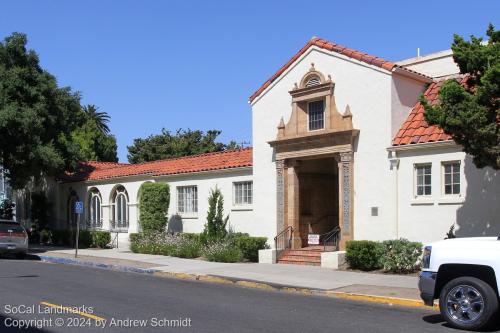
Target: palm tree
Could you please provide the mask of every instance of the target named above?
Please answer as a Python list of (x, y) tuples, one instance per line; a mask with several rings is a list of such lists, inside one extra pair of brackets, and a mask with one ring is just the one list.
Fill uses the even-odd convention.
[(98, 129), (104, 134), (109, 134), (110, 130), (107, 123), (110, 121), (110, 116), (105, 112), (98, 112), (99, 108), (94, 105), (90, 104), (82, 107), (85, 117), (89, 120), (94, 120)]

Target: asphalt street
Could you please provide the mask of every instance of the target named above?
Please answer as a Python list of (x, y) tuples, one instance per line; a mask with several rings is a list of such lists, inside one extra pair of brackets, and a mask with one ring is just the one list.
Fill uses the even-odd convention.
[[(149, 332), (168, 331), (191, 332), (377, 332), (456, 332), (444, 324), (437, 312), (421, 309), (408, 309), (370, 303), (361, 303), (318, 296), (308, 296), (195, 281), (181, 280), (156, 277), (143, 274), (127, 273), (83, 267), (44, 263), (31, 260), (0, 259), (0, 332)], [(32, 325), (27, 329), (17, 329), (21, 325)]]

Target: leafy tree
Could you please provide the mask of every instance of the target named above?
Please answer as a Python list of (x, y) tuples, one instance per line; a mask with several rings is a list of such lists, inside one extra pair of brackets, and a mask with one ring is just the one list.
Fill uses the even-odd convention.
[(11, 220), (13, 219), (14, 215), (15, 205), (12, 201), (8, 199), (4, 199), (0, 204), (0, 219)]
[(128, 159), (130, 163), (139, 163), (163, 159), (193, 155), (204, 153), (220, 151), (237, 146), (234, 142), (227, 146), (220, 142), (216, 142), (216, 138), (222, 133), (218, 130), (210, 130), (205, 133), (199, 130), (189, 130), (178, 129), (174, 135), (168, 130), (163, 129), (160, 135), (152, 135), (145, 139), (139, 138), (134, 140), (133, 146), (127, 146), (128, 152)]
[(34, 178), (39, 179), (44, 175), (55, 175), (75, 166), (78, 158), (78, 147), (71, 139), (71, 132), (78, 126), (76, 114), (80, 112), (80, 94), (71, 91), (68, 87), (58, 88), (56, 78), (40, 67), (38, 55), (32, 50), (28, 51), (26, 47), (27, 39), (26, 35), (19, 33), (14, 33), (0, 43), (0, 162), (6, 170), (12, 187), (16, 189), (22, 188), (29, 181)]
[(482, 39), (472, 36), (470, 41), (465, 41), (461, 36), (455, 35), (452, 46), (453, 58), (459, 67), (460, 73), (466, 76), (466, 84), (461, 84), (454, 79), (450, 79), (443, 83), (439, 93), (440, 104), (433, 106), (429, 105), (424, 98), (420, 98), (425, 108), (425, 119), (431, 125), (438, 125), (448, 134), (452, 136), (455, 142), (463, 146), (463, 150), (472, 156), (475, 165), (480, 168), (490, 166), (496, 169), (500, 169), (500, 52), (500, 32), (490, 24), (487, 31), (488, 42), (484, 43)]
[(110, 130), (108, 126), (108, 122), (110, 121), (110, 116), (105, 112), (100, 112), (98, 107), (94, 105), (90, 104), (89, 105), (83, 106), (82, 110), (84, 114), (87, 121), (93, 121), (99, 131), (103, 134), (109, 134)]
[(170, 199), (169, 185), (165, 183), (153, 183), (147, 182), (142, 184), (139, 190), (139, 200), (140, 220), (140, 224), (144, 232), (153, 231), (161, 232), (164, 231), (167, 224), (167, 215)]
[(100, 128), (96, 119), (89, 117), (83, 117), (83, 123), (76, 129), (72, 132), (71, 137), (74, 142), (79, 146), (79, 156), (80, 160), (92, 160), (110, 162), (118, 162), (117, 151), (117, 144), (114, 136), (106, 133)]
[(227, 234), (226, 226), (229, 220), (229, 216), (224, 217), (224, 209), (223, 207), (224, 203), (224, 199), (222, 193), (217, 187), (211, 190), (210, 195), (208, 200), (209, 206), (207, 217), (207, 222), (204, 229), (202, 238), (208, 241), (215, 241), (223, 239)]

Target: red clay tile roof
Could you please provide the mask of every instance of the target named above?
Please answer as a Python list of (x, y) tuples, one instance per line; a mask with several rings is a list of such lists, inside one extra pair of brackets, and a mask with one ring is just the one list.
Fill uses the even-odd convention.
[[(425, 110), (421, 103), (417, 102), (410, 112), (407, 118), (394, 138), (392, 145), (396, 146), (423, 143), (452, 140), (451, 136), (445, 134), (441, 128), (435, 125), (429, 126), (424, 117)], [(424, 93), (424, 96), (430, 105), (436, 105), (439, 101), (439, 89), (446, 80), (432, 82)], [(465, 77), (461, 77), (456, 80), (459, 80), (460, 84), (465, 84), (467, 79)]]
[(67, 173), (60, 178), (61, 181), (70, 182), (74, 182), (88, 180), (99, 180), (138, 175), (148, 175), (155, 176), (179, 174), (197, 172), (219, 170), (252, 166), (252, 148), (246, 148), (242, 149), (210, 153), (143, 163), (137, 164), (111, 163), (93, 162), (93, 161), (82, 163), (79, 169), (75, 172), (71, 173)]
[(250, 96), (249, 101), (251, 102), (256, 98), (273, 82), (282, 74), (301, 56), (312, 46), (315, 46), (344, 55), (351, 58), (391, 71), (396, 67), (406, 71), (410, 72), (429, 78), (429, 77), (422, 74), (381, 58), (364, 53), (320, 38), (313, 38), (303, 47), (283, 66), (269, 79), (257, 90)]

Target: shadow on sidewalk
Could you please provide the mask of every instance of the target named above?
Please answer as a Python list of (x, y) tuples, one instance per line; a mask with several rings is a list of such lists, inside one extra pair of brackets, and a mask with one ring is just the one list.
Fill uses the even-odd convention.
[(30, 244), (28, 252), (31, 253), (43, 253), (48, 251), (63, 250), (70, 250), (75, 248), (60, 246), (54, 246), (36, 245), (37, 244), (32, 245)]

